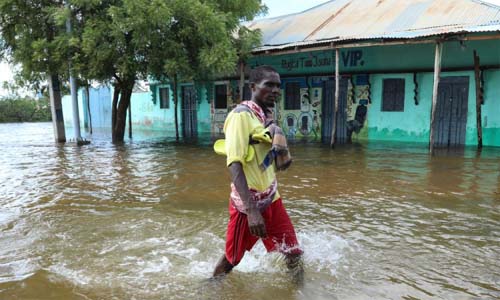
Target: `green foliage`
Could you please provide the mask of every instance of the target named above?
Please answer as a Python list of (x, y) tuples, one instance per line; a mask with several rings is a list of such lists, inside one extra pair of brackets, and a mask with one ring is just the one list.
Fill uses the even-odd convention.
[(51, 121), (51, 113), (48, 99), (44, 98), (39, 100), (29, 98), (15, 97), (17, 98), (0, 99), (0, 123), (13, 122), (46, 122)]
[[(267, 10), (260, 0), (89, 0), (1, 0), (0, 5), (0, 56), (12, 58), (12, 62), (22, 65), (21, 77), (30, 82), (40, 82), (49, 74), (57, 74), (67, 78), (69, 67), (74, 76), (82, 79), (112, 83), (121, 94), (119, 101), (113, 101), (113, 116), (117, 118), (117, 127), (124, 128), (125, 116), (134, 82), (138, 79), (147, 79), (151, 76), (160, 79), (167, 78), (171, 81), (205, 81), (218, 76), (235, 73), (237, 62), (248, 55), (252, 46), (257, 45), (260, 39), (258, 34), (240, 27), (240, 22), (251, 20), (256, 15)], [(71, 22), (72, 32), (66, 31), (68, 17)]]
[(65, 27), (58, 18), (58, 13), (63, 5), (63, 1), (41, 0), (26, 1), (22, 0), (2, 0), (0, 3), (0, 33), (3, 40), (0, 45), (3, 58), (21, 66), (19, 74), (23, 79), (33, 83), (37, 83), (44, 80), (47, 73), (62, 74), (66, 74), (68, 69), (68, 47)]
[[(215, 0), (59, 0), (1, 0), (0, 5), (0, 30), (2, 38), (0, 53), (5, 57), (11, 57), (11, 61), (22, 66), (20, 73), (25, 80), (38, 82), (44, 79), (46, 74), (62, 74), (67, 77), (69, 65), (78, 77), (90, 80), (107, 81), (141, 79), (147, 79), (150, 74), (158, 78), (177, 76), (184, 80), (207, 79), (214, 76), (233, 72), (240, 55), (246, 56), (251, 48), (259, 43), (259, 35), (240, 26), (240, 22), (250, 20), (256, 15), (266, 11), (260, 0), (243, 0), (237, 1)], [(73, 32), (66, 33), (66, 21), (70, 18)]]
[(236, 48), (238, 52), (239, 62), (245, 62), (250, 58), (251, 54), (251, 50), (259, 46), (260, 47), (262, 34), (260, 30), (250, 30), (243, 26), (238, 29), (238, 37), (234, 39), (234, 43)]

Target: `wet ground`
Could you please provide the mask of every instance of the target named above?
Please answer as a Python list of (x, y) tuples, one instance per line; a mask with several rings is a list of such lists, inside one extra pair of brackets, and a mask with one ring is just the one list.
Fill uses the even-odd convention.
[(486, 148), (480, 154), (472, 148), (461, 151), (442, 151), (431, 157), (423, 144), (373, 142), (339, 147), (333, 150), (318, 144), (296, 143), (291, 146), (295, 162), (289, 170), (279, 175), (279, 187), (305, 253), (306, 280), (303, 287), (295, 287), (288, 278), (282, 257), (277, 254), (267, 254), (260, 242), (223, 282), (207, 281), (224, 247), (229, 177), (222, 158), (212, 151), (209, 138), (194, 143), (176, 142), (160, 135), (140, 135), (120, 146), (111, 145), (109, 134), (95, 134), (90, 145), (77, 147), (69, 143), (60, 147), (54, 143), (51, 123), (26, 124), (0, 124), (0, 299), (353, 299), (499, 299), (500, 292), (500, 148)]

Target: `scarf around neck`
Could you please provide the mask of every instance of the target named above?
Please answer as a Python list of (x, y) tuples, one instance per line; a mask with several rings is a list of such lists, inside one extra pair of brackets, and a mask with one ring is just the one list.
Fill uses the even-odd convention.
[(268, 133), (272, 140), (272, 145), (271, 149), (264, 159), (260, 164), (260, 169), (264, 171), (274, 162), (277, 170), (281, 171), (286, 169), (291, 165), (292, 159), (287, 144), (286, 138), (281, 128), (275, 123), (272, 112), (270, 111), (265, 112), (258, 104), (253, 101), (244, 101), (239, 104), (249, 108), (266, 129), (266, 134)]

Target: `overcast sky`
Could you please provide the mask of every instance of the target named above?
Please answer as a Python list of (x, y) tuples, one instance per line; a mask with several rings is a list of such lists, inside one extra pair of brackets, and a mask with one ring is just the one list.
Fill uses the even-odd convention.
[[(263, 0), (263, 2), (268, 8), (268, 14), (263, 18), (273, 17), (302, 11), (329, 1), (323, 0), (285, 0), (287, 1), (279, 0)], [(12, 75), (10, 69), (8, 65), (4, 63), (0, 63), (0, 95), (4, 94), (3, 93), (2, 88), (3, 81), (7, 81), (11, 80)], [(500, 0), (485, 0), (483, 1), (500, 5)]]

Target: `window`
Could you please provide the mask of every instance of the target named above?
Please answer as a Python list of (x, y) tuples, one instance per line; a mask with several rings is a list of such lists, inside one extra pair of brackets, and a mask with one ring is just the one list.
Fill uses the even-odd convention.
[(298, 82), (287, 82), (285, 88), (285, 105), (284, 109), (287, 110), (298, 110), (301, 108), (300, 97), (300, 83)]
[(400, 112), (404, 111), (405, 82), (405, 79), (383, 79), (383, 92), (382, 107), (382, 111), (396, 111)]
[(215, 108), (218, 109), (223, 109), (227, 108), (227, 86), (225, 85), (216, 85), (215, 88)]
[(167, 109), (169, 108), (170, 98), (169, 92), (169, 88), (161, 88), (159, 89), (160, 99), (160, 108), (163, 109)]

